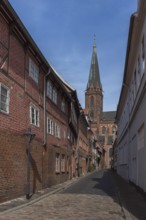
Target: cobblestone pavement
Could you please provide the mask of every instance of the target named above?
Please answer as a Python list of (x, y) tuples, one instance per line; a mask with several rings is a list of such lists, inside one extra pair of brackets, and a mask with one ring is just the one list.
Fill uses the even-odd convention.
[(0, 220), (45, 220), (74, 220), (78, 219), (83, 220), (120, 220), (124, 219), (129, 220), (146, 220), (146, 194), (141, 192), (132, 184), (130, 184), (119, 176), (114, 172), (110, 170), (102, 170), (89, 174), (84, 177), (75, 178), (64, 183), (62, 183), (40, 191), (33, 195), (29, 201), (24, 196), (4, 203), (0, 203)]
[(0, 220), (36, 220), (61, 220), (59, 219), (66, 220), (74, 220), (78, 219), (83, 220), (121, 220), (125, 219), (125, 216), (115, 189), (111, 179), (108, 173), (101, 171), (102, 172), (97, 172), (87, 177), (83, 178), (78, 182), (68, 188), (67, 190), (50, 195), (42, 199), (27, 206), (12, 211), (0, 216)]
[(108, 219), (109, 220), (123, 220), (124, 218), (120, 205), (109, 196), (94, 195), (74, 194), (61, 194), (57, 193), (41, 200), (29, 206), (27, 206), (22, 209), (17, 210), (0, 217), (1, 220), (36, 220), (34, 219), (41, 220), (61, 220), (59, 219), (68, 220), (74, 220), (79, 219), (84, 220), (82, 219), (89, 220), (98, 220), (96, 219), (104, 220)]

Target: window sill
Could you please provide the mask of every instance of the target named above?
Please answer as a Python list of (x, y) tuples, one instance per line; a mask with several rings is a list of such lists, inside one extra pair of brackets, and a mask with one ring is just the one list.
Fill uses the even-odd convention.
[(8, 116), (9, 114), (9, 112), (5, 112), (1, 110), (0, 109), (0, 113), (1, 113)]

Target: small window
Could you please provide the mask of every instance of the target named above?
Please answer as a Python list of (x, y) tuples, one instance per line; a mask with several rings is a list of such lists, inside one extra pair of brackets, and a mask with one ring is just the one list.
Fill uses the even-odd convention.
[(94, 106), (94, 98), (95, 97), (91, 96), (90, 101), (90, 106)]
[(38, 83), (39, 75), (39, 69), (37, 65), (30, 59), (29, 60), (29, 76), (37, 83)]
[(53, 126), (53, 122), (49, 117), (48, 120), (48, 133), (52, 135), (54, 134)]
[(53, 84), (49, 79), (47, 82), (47, 95), (56, 105), (57, 103), (57, 90), (53, 85)]
[(105, 134), (106, 132), (106, 127), (104, 125), (102, 128), (102, 134)]
[(53, 86), (51, 81), (47, 81), (47, 95), (51, 100), (52, 98), (53, 90)]
[(60, 156), (57, 152), (56, 156), (55, 165), (55, 169), (56, 173), (59, 173), (60, 171)]
[(65, 172), (65, 155), (62, 155), (61, 162), (61, 172)]
[(60, 138), (60, 126), (59, 125), (55, 123), (55, 136), (58, 138)]
[(0, 86), (0, 111), (5, 113), (9, 113), (9, 89), (3, 85), (1, 83)]
[(113, 143), (113, 136), (108, 136), (108, 139), (107, 143), (108, 145), (112, 145)]
[(57, 103), (57, 89), (54, 87), (53, 89), (52, 100), (56, 105)]
[(34, 126), (39, 127), (39, 111), (37, 107), (31, 104), (30, 109), (30, 120), (31, 124), (36, 125)]
[(61, 104), (61, 109), (64, 113), (65, 111), (65, 101), (66, 100), (62, 99)]

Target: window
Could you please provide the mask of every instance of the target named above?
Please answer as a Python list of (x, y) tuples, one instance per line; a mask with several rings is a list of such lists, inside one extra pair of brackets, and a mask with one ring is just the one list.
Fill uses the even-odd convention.
[(54, 86), (52, 94), (52, 100), (56, 105), (57, 103), (57, 90)]
[(51, 81), (47, 81), (47, 96), (51, 99), (52, 99), (53, 87), (52, 82)]
[(55, 123), (55, 136), (58, 138), (60, 138), (60, 126), (59, 125)]
[(47, 83), (47, 95), (56, 105), (57, 103), (57, 89), (53, 86), (52, 82), (48, 80)]
[(59, 173), (60, 171), (60, 157), (58, 153), (56, 155), (55, 165), (55, 169), (56, 173)]
[(65, 172), (65, 155), (62, 155), (61, 162), (61, 172)]
[(0, 86), (0, 111), (5, 113), (9, 113), (9, 89), (3, 85), (1, 83)]
[(90, 106), (94, 106), (94, 98), (95, 97), (91, 96), (90, 101)]
[(35, 125), (35, 126), (39, 127), (39, 112), (37, 107), (31, 104), (30, 109), (30, 120), (31, 124)]
[(113, 136), (108, 136), (107, 144), (110, 145), (113, 143)]
[(105, 134), (106, 132), (106, 127), (103, 126), (102, 129), (102, 134)]
[(30, 59), (29, 60), (29, 76), (37, 83), (38, 83), (39, 73), (39, 69), (37, 65)]
[(65, 111), (65, 101), (66, 100), (62, 99), (61, 104), (61, 109), (64, 113)]
[(48, 120), (48, 133), (52, 135), (54, 134), (53, 127), (53, 122), (49, 117)]

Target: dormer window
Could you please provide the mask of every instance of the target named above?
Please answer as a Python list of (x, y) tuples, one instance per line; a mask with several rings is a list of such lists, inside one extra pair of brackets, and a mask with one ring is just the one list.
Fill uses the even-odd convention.
[(29, 75), (38, 85), (39, 73), (39, 69), (37, 65), (31, 60), (33, 59), (29, 59)]
[(47, 83), (47, 95), (56, 105), (57, 103), (57, 89), (56, 88), (50, 80), (48, 80)]
[(65, 102), (64, 97), (61, 102), (61, 109), (64, 113), (65, 111)]

